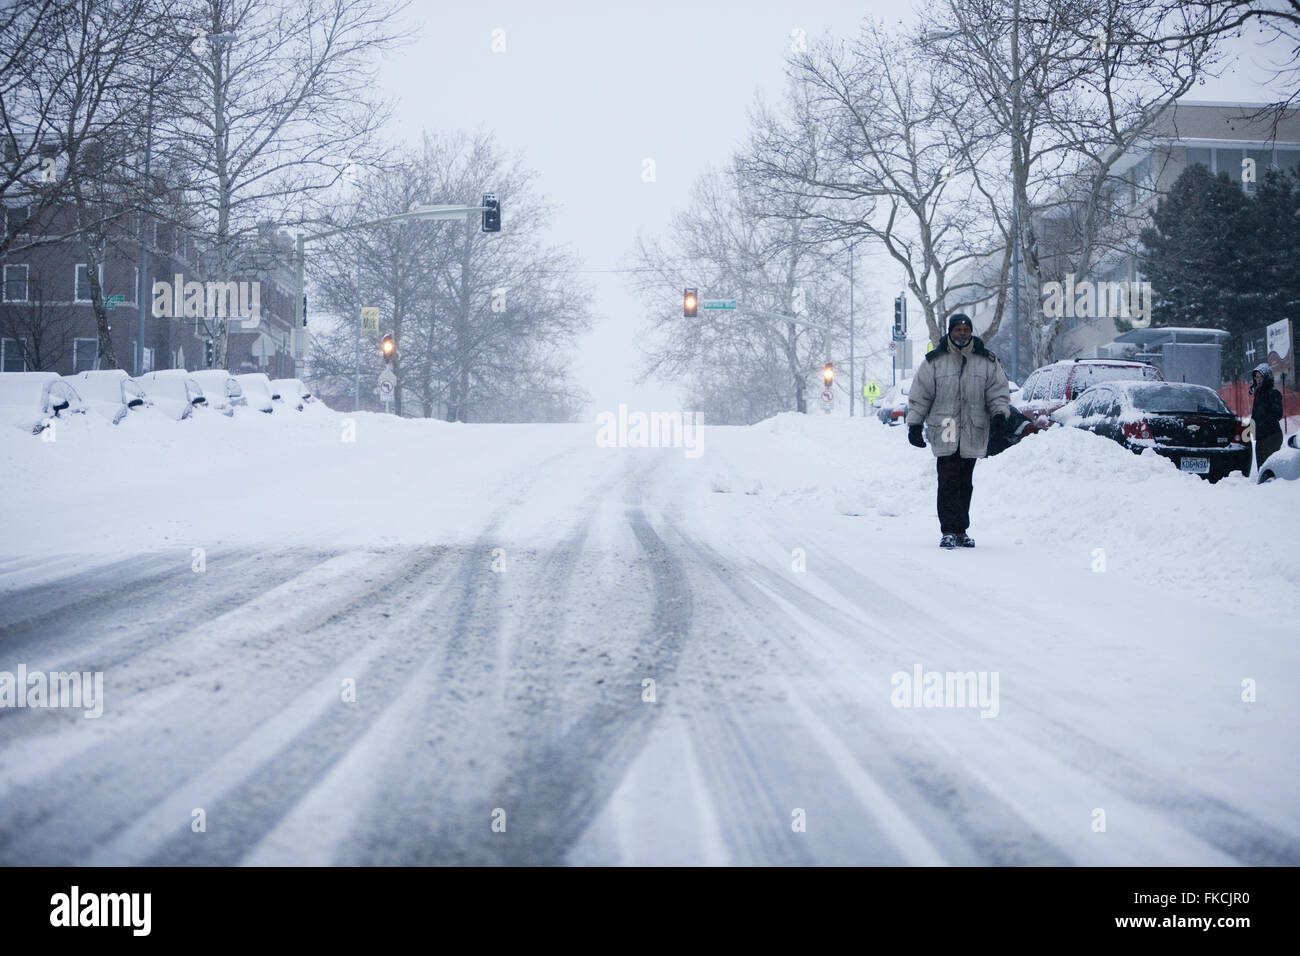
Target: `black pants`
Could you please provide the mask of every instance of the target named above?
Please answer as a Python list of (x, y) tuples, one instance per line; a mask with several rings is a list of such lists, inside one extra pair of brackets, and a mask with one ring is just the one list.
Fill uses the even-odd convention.
[(973, 488), (972, 477), (976, 459), (964, 459), (956, 452), (950, 455), (936, 458), (938, 478), (937, 509), (942, 535), (965, 533), (969, 525), (969, 509)]
[(1265, 435), (1256, 434), (1255, 447), (1256, 467), (1260, 467), (1267, 458), (1281, 448), (1283, 443), (1283, 433), (1279, 431)]

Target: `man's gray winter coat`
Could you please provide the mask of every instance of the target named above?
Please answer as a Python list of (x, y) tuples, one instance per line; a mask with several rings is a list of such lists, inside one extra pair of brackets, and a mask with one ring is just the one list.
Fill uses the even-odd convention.
[(973, 336), (968, 346), (958, 349), (946, 335), (940, 345), (928, 354), (925, 361), (915, 375), (908, 395), (907, 426), (925, 423), (927, 439), (935, 456), (942, 457), (959, 451), (962, 458), (981, 458), (986, 456), (992, 416), (1010, 411), (1009, 382), (996, 356), (986, 348), (980, 338)]

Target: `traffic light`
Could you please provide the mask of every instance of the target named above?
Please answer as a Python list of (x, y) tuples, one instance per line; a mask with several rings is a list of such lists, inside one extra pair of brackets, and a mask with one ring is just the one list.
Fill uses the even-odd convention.
[(307, 296), (304, 292), (303, 298), (302, 311), (302, 327), (307, 327)]
[(683, 313), (684, 317), (689, 318), (697, 317), (698, 311), (698, 296), (696, 288), (684, 288), (683, 309)]
[(835, 371), (832, 363), (827, 362), (823, 369), (822, 375), (823, 374), (824, 383), (828, 388), (833, 384), (835, 373)]
[(205, 367), (212, 368), (215, 360), (215, 344), (212, 338), (205, 339)]
[(382, 338), (380, 344), (380, 351), (386, 363), (390, 362), (396, 353), (396, 346), (395, 339), (392, 333), (387, 333)]
[(905, 296), (900, 294), (895, 300), (894, 305), (894, 326), (893, 339), (898, 340), (906, 339), (906, 305)]
[(482, 215), (482, 232), (499, 232), (501, 227), (501, 204), (494, 194), (483, 194), (482, 204), (484, 208)]

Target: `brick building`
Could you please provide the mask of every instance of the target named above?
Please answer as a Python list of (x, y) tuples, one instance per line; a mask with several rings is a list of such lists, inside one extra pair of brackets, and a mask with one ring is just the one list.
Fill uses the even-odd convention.
[[(29, 219), (30, 207), (6, 198), (2, 227), (16, 239), (0, 266), (0, 372), (47, 370), (67, 374), (103, 366), (83, 244), (76, 236), (34, 246), (32, 241), (71, 234), (74, 217), (66, 206)], [(117, 364), (132, 374), (167, 368), (208, 368), (210, 323), (198, 316), (154, 317), (154, 282), (174, 284), (177, 274), (186, 282), (206, 280), (204, 250), (189, 232), (156, 218), (128, 211), (99, 231), (103, 239), (99, 277)], [(235, 283), (255, 283), (261, 320), (251, 329), (236, 317), (230, 328), (228, 366), (234, 372), (261, 371), (273, 377), (295, 377), (301, 370), (302, 358), (295, 359), (293, 328), (293, 238), (267, 223), (259, 229), (255, 240), (242, 243), (240, 258), (252, 267), (226, 279)], [(140, 290), (145, 291), (143, 367), (137, 367), (136, 349), (140, 311)], [(146, 273), (141, 283), (141, 231), (145, 235)]]

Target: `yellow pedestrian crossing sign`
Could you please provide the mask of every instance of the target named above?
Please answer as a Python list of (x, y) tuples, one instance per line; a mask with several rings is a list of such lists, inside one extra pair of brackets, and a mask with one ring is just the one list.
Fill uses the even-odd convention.
[(874, 403), (881, 395), (881, 390), (879, 385), (873, 380), (868, 383), (864, 384), (862, 393), (864, 399), (870, 403)]
[(361, 307), (361, 327), (363, 334), (368, 332), (378, 336), (379, 307)]

